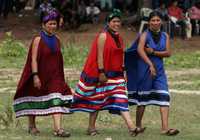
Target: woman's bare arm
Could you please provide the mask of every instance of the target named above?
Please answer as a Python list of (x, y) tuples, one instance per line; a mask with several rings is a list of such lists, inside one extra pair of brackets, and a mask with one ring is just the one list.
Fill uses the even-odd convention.
[(150, 66), (154, 65), (153, 64), (147, 55), (145, 51), (145, 47), (144, 49), (145, 46), (147, 33), (145, 32), (141, 35), (138, 46), (137, 51), (141, 58)]
[(97, 47), (98, 45), (98, 61), (99, 75), (99, 81), (100, 83), (104, 83), (108, 80), (104, 72), (104, 60), (103, 56), (104, 52), (104, 47), (106, 39), (106, 33), (101, 33), (98, 38)]
[(38, 75), (38, 65), (37, 60), (38, 54), (38, 50), (40, 39), (40, 37), (36, 37), (33, 42), (32, 47), (32, 59), (31, 64), (32, 70), (32, 74), (35, 74), (33, 75), (33, 79), (34, 87), (35, 87), (39, 89), (41, 88), (41, 83), (40, 79)]
[(154, 77), (156, 74), (156, 70), (153, 63), (152, 62), (147, 55), (145, 51), (146, 38), (147, 34), (145, 31), (141, 36), (139, 42), (138, 46), (137, 51), (140, 56), (144, 61), (146, 63), (149, 65), (149, 68), (151, 76)]
[(32, 47), (32, 63), (31, 64), (32, 68), (32, 72), (38, 72), (37, 60), (38, 50), (39, 43), (40, 41), (40, 37), (36, 37), (33, 42)]
[(103, 69), (104, 68), (103, 61), (103, 56), (104, 46), (106, 38), (106, 33), (101, 33), (98, 38), (98, 45), (97, 43), (98, 49), (98, 67), (99, 69)]

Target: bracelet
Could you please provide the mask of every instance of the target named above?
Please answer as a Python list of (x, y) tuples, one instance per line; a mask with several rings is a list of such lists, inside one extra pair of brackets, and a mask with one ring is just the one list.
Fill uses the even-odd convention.
[(122, 70), (125, 71), (126, 71), (126, 67), (124, 66), (122, 66)]
[(38, 75), (38, 72), (32, 72), (31, 76), (34, 77), (36, 75)]
[(99, 73), (104, 73), (105, 72), (103, 68), (99, 69), (98, 70)]

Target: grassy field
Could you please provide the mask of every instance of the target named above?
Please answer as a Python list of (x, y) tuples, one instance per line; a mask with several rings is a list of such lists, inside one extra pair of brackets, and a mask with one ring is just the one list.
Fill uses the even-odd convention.
[[(85, 134), (87, 128), (88, 118), (88, 113), (75, 113), (71, 115), (67, 115), (63, 117), (63, 126), (73, 134), (68, 140), (89, 140), (93, 139), (98, 140), (104, 140), (110, 137), (114, 140), (129, 140), (133, 139), (142, 140), (200, 140), (200, 107), (199, 105), (200, 95), (190, 94), (180, 94), (171, 92), (170, 126), (172, 127), (180, 129), (181, 133), (177, 136), (173, 137), (168, 137), (160, 134), (160, 119), (159, 108), (154, 106), (149, 106), (145, 113), (144, 124), (147, 128), (144, 134), (138, 135), (136, 139), (129, 136), (125, 125), (120, 116), (112, 115), (109, 114), (105, 111), (101, 112), (98, 118), (97, 124), (97, 128), (99, 128), (101, 134), (98, 136), (90, 137)], [(22, 140), (20, 139), (29, 140), (55, 140), (59, 139), (52, 136), (52, 117), (38, 117), (37, 123), (41, 133), (39, 136), (30, 136), (27, 132), (27, 119), (25, 118), (15, 119), (12, 109), (12, 103), (13, 97), (20, 74), (22, 68), (25, 62), (27, 49), (18, 41), (8, 35), (7, 39), (1, 44), (0, 51), (0, 128), (0, 140)], [(200, 89), (200, 73), (198, 69), (200, 68), (200, 50), (195, 52), (175, 52), (173, 56), (165, 61), (169, 80), (170, 89), (183, 90), (191, 91)], [(88, 47), (74, 44), (68, 44), (62, 49), (63, 53), (65, 65), (65, 68), (72, 68), (79, 71), (82, 67), (88, 52)], [(73, 79), (67, 79), (71, 87), (74, 87), (77, 81), (77, 78)], [(131, 106), (130, 109), (133, 121), (135, 117), (135, 106)], [(16, 50), (16, 46), (18, 46)]]
[[(199, 132), (200, 128), (199, 119), (200, 121), (200, 108), (199, 104), (200, 96), (194, 95), (180, 95), (172, 93), (172, 101), (170, 113), (170, 127), (181, 129), (181, 134), (175, 137), (170, 137), (164, 136), (160, 134), (160, 121), (159, 108), (151, 106), (146, 109), (144, 120), (144, 124), (147, 128), (144, 134), (142, 134), (137, 137), (138, 140), (142, 139), (155, 140), (199, 140), (200, 136)], [(136, 139), (136, 138), (132, 138), (128, 135), (126, 127), (123, 121), (120, 116), (111, 115), (104, 111), (99, 114), (97, 124), (97, 128), (99, 128), (101, 135), (93, 137), (86, 136), (85, 132), (87, 128), (88, 117), (87, 113), (77, 113), (70, 115), (64, 116), (63, 120), (63, 124), (64, 128), (69, 129), (72, 134), (71, 140), (88, 140), (92, 139), (99, 140), (103, 140), (107, 137), (112, 137), (113, 140), (127, 140)], [(27, 119), (23, 118), (16, 120), (14, 118), (13, 122), (10, 122), (10, 125), (7, 129), (1, 122), (0, 129), (1, 129), (0, 134), (0, 139), (5, 140), (3, 139), (13, 140), (22, 139), (33, 140), (37, 137), (37, 140), (46, 140), (57, 139), (52, 136), (52, 121), (51, 117), (39, 117), (37, 121), (39, 130), (40, 128), (41, 134), (38, 136), (32, 136), (28, 135), (27, 130)], [(9, 93), (5, 94), (0, 92), (1, 96), (0, 103), (1, 101), (1, 112), (7, 109), (4, 107), (10, 107), (13, 94)], [(130, 107), (131, 113), (133, 120), (135, 117), (135, 106)]]

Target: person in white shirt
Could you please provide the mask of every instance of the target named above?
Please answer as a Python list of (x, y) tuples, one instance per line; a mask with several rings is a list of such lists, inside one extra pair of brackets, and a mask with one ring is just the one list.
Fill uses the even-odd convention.
[(97, 23), (99, 20), (99, 16), (101, 11), (100, 10), (97, 6), (96, 7), (94, 3), (91, 3), (90, 6), (86, 7), (86, 12), (88, 21), (91, 21), (93, 23)]

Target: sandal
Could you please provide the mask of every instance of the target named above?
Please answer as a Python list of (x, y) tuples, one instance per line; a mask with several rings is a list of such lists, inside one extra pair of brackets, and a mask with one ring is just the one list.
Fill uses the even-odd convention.
[(95, 129), (88, 129), (87, 131), (87, 135), (93, 136), (101, 134)]
[(40, 133), (40, 131), (35, 127), (29, 127), (28, 132), (28, 133), (32, 135), (36, 135)]
[(71, 136), (70, 132), (66, 131), (65, 130), (61, 128), (62, 129), (55, 130), (54, 132), (54, 136), (59, 137), (70, 137)]
[(137, 127), (136, 130), (138, 134), (141, 133), (143, 133), (145, 131), (146, 127), (140, 127), (142, 128)]
[(167, 131), (161, 132), (161, 134), (169, 136), (174, 136), (178, 134), (179, 133), (181, 132), (177, 129), (168, 129)]
[(136, 134), (138, 134), (136, 130), (138, 128), (133, 128), (135, 129), (129, 129), (129, 134), (134, 137), (138, 135)]
[(143, 133), (145, 131), (146, 127), (140, 128), (136, 127), (135, 129), (130, 129), (129, 131), (130, 135), (135, 137), (136, 136), (140, 133)]

